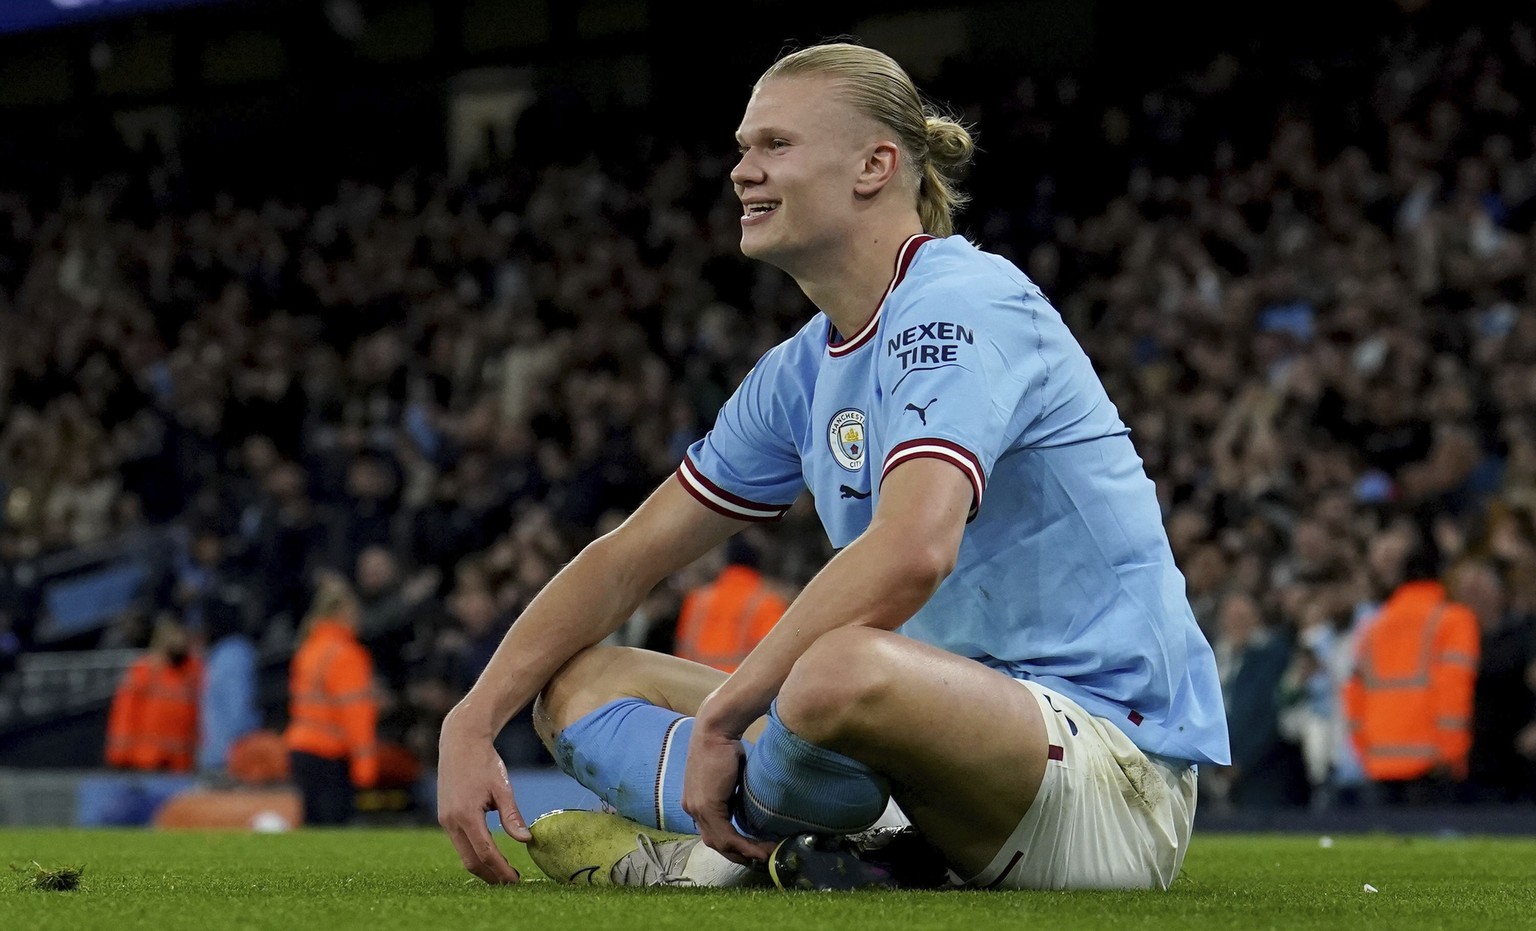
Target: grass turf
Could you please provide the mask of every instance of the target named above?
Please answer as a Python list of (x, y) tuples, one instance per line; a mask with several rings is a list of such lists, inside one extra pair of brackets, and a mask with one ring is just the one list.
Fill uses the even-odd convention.
[[(569, 888), (538, 879), (515, 887), (490, 888), (463, 872), (446, 837), (436, 830), (305, 830), (287, 834), (22, 829), (0, 831), (0, 862), (20, 871), (0, 870), (0, 929), (220, 930), (225, 929), (482, 929), (744, 931), (818, 928), (988, 931), (995, 928), (1231, 929), (1432, 928), (1516, 929), (1536, 927), (1536, 839), (1339, 836), (1325, 849), (1316, 837), (1197, 834), (1180, 879), (1169, 892), (1079, 892), (801, 893), (732, 890)], [(77, 891), (51, 892), (26, 888), (35, 861), (44, 868), (85, 867)], [(539, 876), (518, 843), (499, 838), (510, 859), (530, 879)]]

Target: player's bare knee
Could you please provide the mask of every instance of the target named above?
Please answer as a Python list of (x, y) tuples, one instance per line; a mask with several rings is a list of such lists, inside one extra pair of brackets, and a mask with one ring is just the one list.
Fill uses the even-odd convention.
[(863, 628), (854, 627), (835, 630), (823, 635), (796, 662), (778, 696), (778, 714), (784, 725), (807, 740), (829, 746), (844, 738), (855, 736), (870, 725), (894, 684), (887, 664), (879, 660), (889, 633)]
[(549, 711), (543, 691), (534, 698), (531, 717), (534, 730), (541, 744), (553, 755), (556, 737), (561, 729), (555, 722)]
[(536, 697), (533, 715), (536, 732), (548, 747), (560, 730), (616, 698), (624, 696), (622, 670), (632, 663), (632, 649), (599, 645), (583, 650), (565, 663), (555, 674)]

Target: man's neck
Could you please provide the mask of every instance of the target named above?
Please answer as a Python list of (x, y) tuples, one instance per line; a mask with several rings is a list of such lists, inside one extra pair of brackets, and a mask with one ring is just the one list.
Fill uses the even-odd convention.
[(856, 240), (839, 255), (830, 257), (805, 274), (794, 276), (802, 290), (817, 308), (827, 315), (841, 337), (848, 338), (864, 327), (879, 307), (891, 282), (900, 248), (912, 236), (922, 231), (916, 225), (909, 230), (894, 226), (891, 233), (874, 234)]

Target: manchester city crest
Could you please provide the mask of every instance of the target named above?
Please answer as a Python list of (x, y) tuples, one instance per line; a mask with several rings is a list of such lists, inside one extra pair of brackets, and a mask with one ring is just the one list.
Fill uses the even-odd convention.
[(859, 471), (865, 462), (866, 448), (865, 415), (861, 410), (849, 408), (837, 412), (832, 418), (829, 425), (829, 441), (830, 449), (834, 457), (843, 468), (850, 471)]

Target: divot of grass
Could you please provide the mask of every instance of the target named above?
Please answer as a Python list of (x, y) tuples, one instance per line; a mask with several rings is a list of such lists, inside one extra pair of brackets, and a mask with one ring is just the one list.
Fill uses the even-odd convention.
[(45, 867), (33, 860), (30, 868), (11, 865), (13, 871), (23, 875), (21, 888), (25, 890), (50, 891), (73, 891), (78, 889), (84, 872), (84, 866), (65, 866), (54, 868)]

